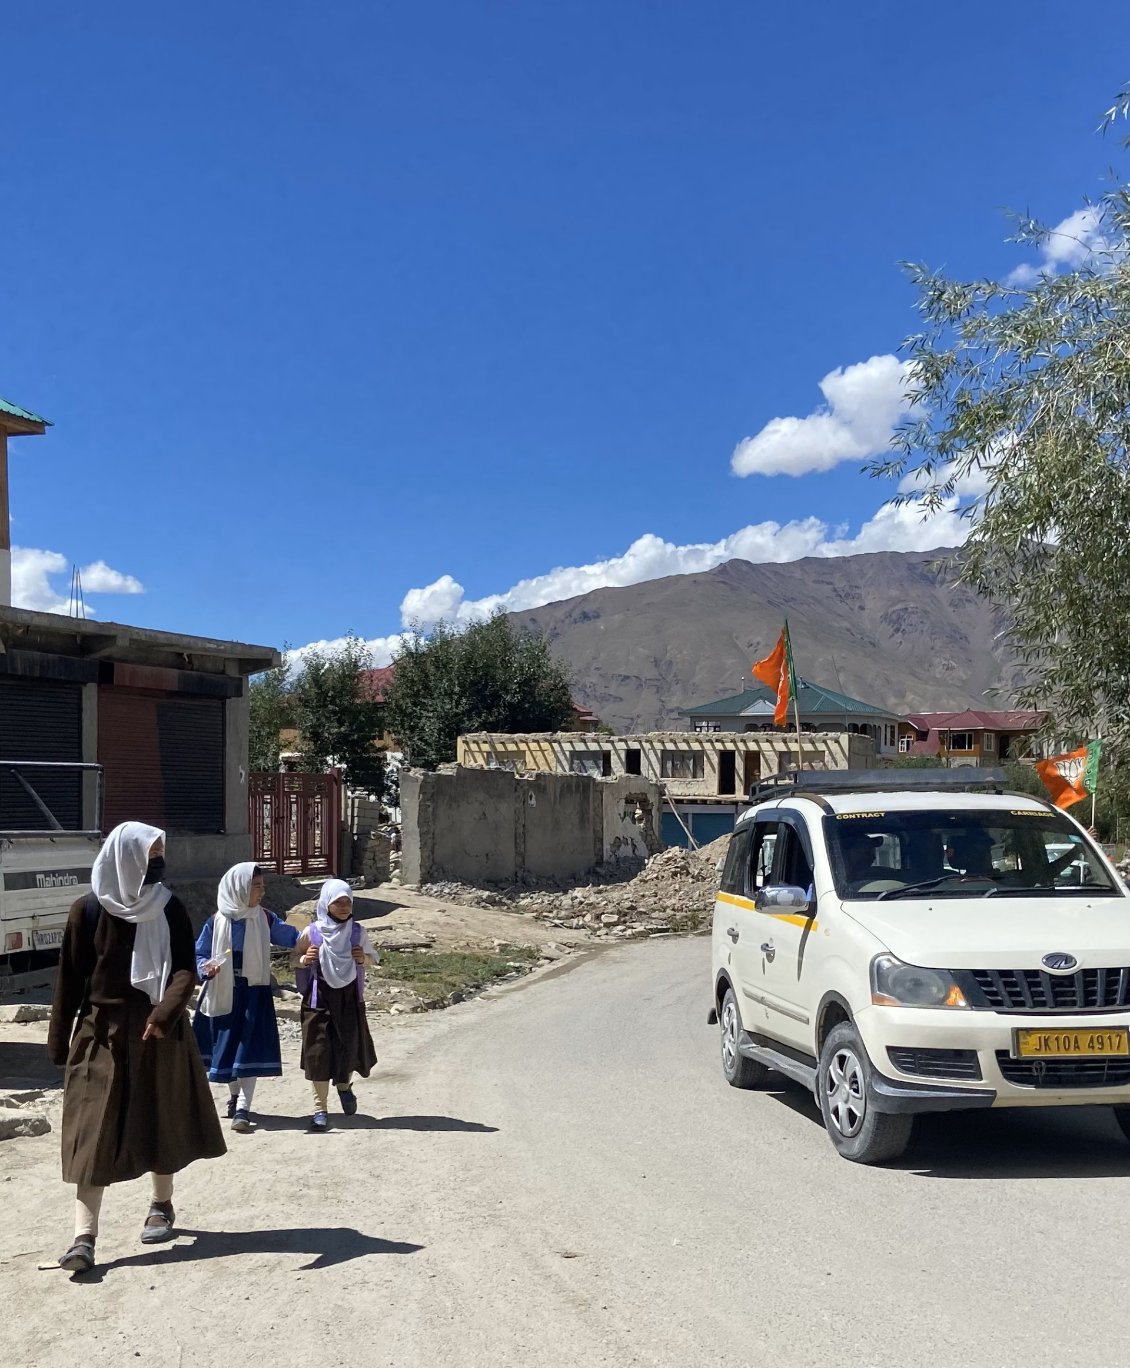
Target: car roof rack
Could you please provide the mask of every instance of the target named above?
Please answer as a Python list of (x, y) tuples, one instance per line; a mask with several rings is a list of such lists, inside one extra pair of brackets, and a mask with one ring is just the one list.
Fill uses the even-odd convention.
[(987, 790), (998, 794), (1005, 791), (1008, 779), (1002, 769), (964, 766), (957, 768), (912, 768), (816, 770), (789, 770), (760, 782), (749, 789), (749, 803), (756, 803), (797, 793), (810, 795), (879, 792), (968, 792)]

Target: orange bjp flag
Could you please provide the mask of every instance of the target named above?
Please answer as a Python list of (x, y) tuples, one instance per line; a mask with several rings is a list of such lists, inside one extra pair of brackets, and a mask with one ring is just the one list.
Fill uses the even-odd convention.
[(1097, 788), (1097, 773), (1102, 746), (1101, 741), (1094, 741), (1069, 752), (1037, 762), (1034, 767), (1047, 788), (1055, 806), (1061, 809), (1065, 809), (1082, 800)]
[(1088, 795), (1085, 780), (1089, 746), (1083, 746), (1071, 752), (1036, 762), (1034, 767), (1047, 788), (1056, 808), (1065, 809), (1082, 800)]
[(793, 689), (793, 670), (791, 645), (787, 622), (776, 645), (769, 655), (752, 665), (752, 675), (776, 693), (776, 705), (774, 715), (774, 724), (783, 728), (787, 723), (789, 705)]

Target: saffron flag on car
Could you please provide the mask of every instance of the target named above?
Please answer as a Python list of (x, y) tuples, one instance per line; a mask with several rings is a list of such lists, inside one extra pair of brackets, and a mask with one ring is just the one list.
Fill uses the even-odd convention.
[(1065, 809), (1082, 800), (1097, 788), (1097, 773), (1101, 750), (1101, 742), (1097, 740), (1072, 751), (1037, 762), (1035, 768), (1048, 790), (1056, 807)]
[(789, 705), (796, 695), (796, 684), (788, 625), (786, 621), (777, 644), (768, 656), (756, 662), (752, 667), (752, 675), (776, 693), (774, 721), (778, 727), (786, 726)]

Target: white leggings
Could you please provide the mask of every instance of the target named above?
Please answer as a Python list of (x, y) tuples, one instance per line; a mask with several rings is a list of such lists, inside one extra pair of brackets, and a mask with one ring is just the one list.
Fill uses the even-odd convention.
[[(75, 1220), (75, 1238), (85, 1237), (92, 1241), (97, 1237), (100, 1210), (105, 1192), (105, 1187), (79, 1185), (77, 1189)], [(153, 1202), (168, 1202), (172, 1200), (174, 1179), (172, 1174), (151, 1174)]]
[(231, 1096), (237, 1098), (237, 1109), (250, 1111), (256, 1084), (258, 1078), (251, 1077), (228, 1081), (228, 1086)]

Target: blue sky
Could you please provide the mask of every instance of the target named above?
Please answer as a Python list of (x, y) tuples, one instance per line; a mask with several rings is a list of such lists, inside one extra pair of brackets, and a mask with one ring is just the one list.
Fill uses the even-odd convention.
[(1042, 0), (946, 6), (800, 4), (446, 0), (84, 5), (7, 0), (0, 106), (5, 187), (0, 286), (0, 394), (53, 419), (49, 435), (10, 444), (17, 592), (39, 607), (66, 593), (71, 563), (82, 564), (98, 616), (271, 644), (396, 633), (404, 616), (468, 615), (746, 555), (755, 560), (953, 541), (953, 517), (928, 528), (877, 510), (894, 491), (861, 476), (859, 451), (880, 444), (898, 413), (898, 343), (914, 327), (913, 296), (895, 263), (911, 257), (969, 275), (1005, 275), (1027, 257), (1007, 243), (1006, 206), (1060, 222), (1098, 192), (1117, 145), (1094, 135), (1099, 114), (1125, 80), (1126, 5), (1092, 2), (1084, 25)]

